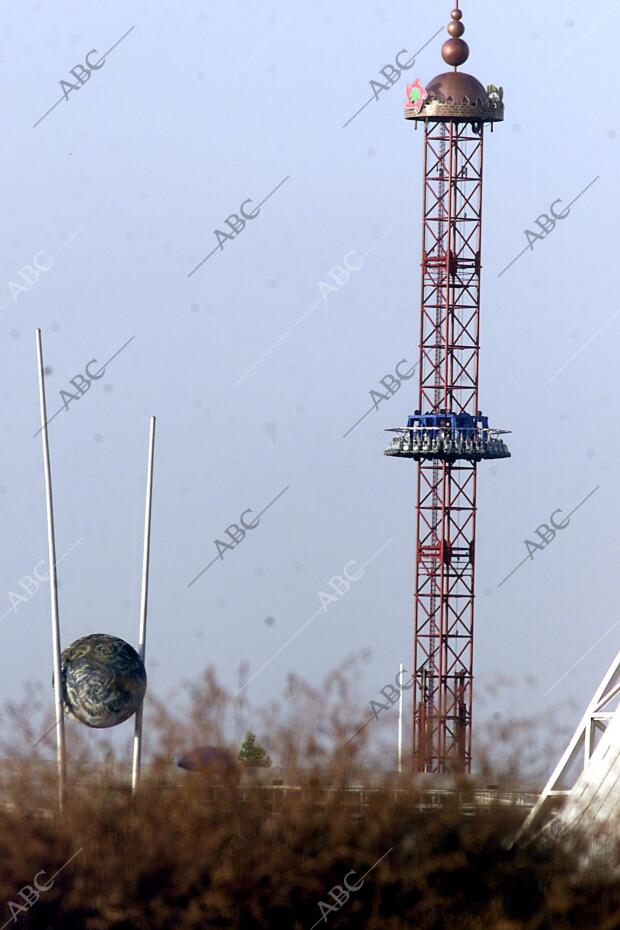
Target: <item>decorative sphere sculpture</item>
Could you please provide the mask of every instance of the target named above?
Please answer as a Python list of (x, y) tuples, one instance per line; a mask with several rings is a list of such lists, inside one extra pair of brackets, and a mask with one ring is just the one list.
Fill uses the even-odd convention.
[(118, 637), (97, 633), (80, 638), (63, 651), (61, 657), (61, 669), (65, 710), (72, 716), (88, 726), (95, 728), (108, 728), (124, 722), (138, 710), (146, 693), (147, 677), (143, 662), (133, 647)]

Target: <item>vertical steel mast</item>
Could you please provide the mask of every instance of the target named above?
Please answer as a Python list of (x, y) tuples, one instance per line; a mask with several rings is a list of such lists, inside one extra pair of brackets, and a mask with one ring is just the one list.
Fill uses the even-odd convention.
[(419, 82), (407, 88), (406, 118), (425, 124), (422, 271), (418, 408), (388, 447), (385, 454), (418, 460), (416, 525), (417, 529), (414, 630), (413, 769), (418, 772), (469, 772), (471, 765), (471, 747), (477, 463), (483, 459), (509, 457), (509, 453), (497, 430), (492, 430), (480, 412), (478, 399), (483, 145), (484, 124), (503, 120), (503, 93), (492, 85), (486, 89), (473, 77), (456, 69), (468, 59), (469, 49), (461, 37), (464, 31), (458, 3), (448, 27), (450, 37), (442, 47), (442, 59), (454, 69), (434, 78), (425, 89)]

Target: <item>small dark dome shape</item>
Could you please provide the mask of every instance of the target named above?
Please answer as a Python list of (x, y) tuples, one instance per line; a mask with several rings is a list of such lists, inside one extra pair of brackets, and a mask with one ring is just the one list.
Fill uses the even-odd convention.
[(173, 756), (170, 761), (179, 768), (190, 772), (199, 773), (208, 777), (212, 784), (226, 784), (235, 788), (239, 783), (241, 775), (241, 765), (227, 749), (216, 746), (198, 746), (179, 756)]
[(120, 638), (104, 634), (92, 634), (77, 640), (63, 651), (61, 657), (61, 669), (65, 709), (69, 714), (89, 727), (98, 728), (108, 728), (119, 724), (130, 718), (139, 708), (146, 692), (147, 678), (143, 662), (133, 647)]

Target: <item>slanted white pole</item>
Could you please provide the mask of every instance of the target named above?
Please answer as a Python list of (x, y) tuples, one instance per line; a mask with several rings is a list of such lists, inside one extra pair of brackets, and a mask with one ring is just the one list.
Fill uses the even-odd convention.
[[(156, 417), (150, 417), (150, 425), (145, 512), (141, 597), (139, 636), (139, 655), (144, 664), (145, 658), (149, 570), (152, 497), (154, 452), (155, 440), (155, 431)], [(132, 793), (136, 793), (140, 777), (141, 768), (143, 707), (142, 703), (136, 713), (133, 747), (132, 782)]]
[[(401, 684), (399, 696), (399, 708), (398, 731), (398, 774), (402, 773), (402, 737), (403, 715), (403, 689)], [(404, 667), (402, 663), (400, 663), (399, 683), (402, 682)]]
[(54, 688), (55, 700), (58, 785), (58, 796), (59, 810), (63, 809), (66, 776), (64, 713), (61, 674), (61, 652), (58, 601), (55, 538), (52, 491), (44, 376), (44, 369), (41, 338), (41, 331), (38, 327), (35, 332), (38, 364), (41, 432), (42, 437), (46, 498), (48, 537), (49, 573), (51, 604), (51, 614)]

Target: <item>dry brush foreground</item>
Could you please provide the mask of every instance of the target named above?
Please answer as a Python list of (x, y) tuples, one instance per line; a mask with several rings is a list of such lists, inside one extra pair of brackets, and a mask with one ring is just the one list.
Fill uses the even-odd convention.
[[(523, 818), (523, 810), (497, 803), (477, 809), (471, 784), (461, 784), (459, 795), (447, 793), (433, 810), (420, 809), (422, 796), (407, 780), (373, 776), (365, 791), (359, 760), (367, 733), (343, 750), (357, 717), (348, 699), (346, 674), (336, 672), (319, 692), (292, 678), (282, 706), (267, 708), (263, 718), (269, 754), (284, 767), (293, 791), (261, 783), (261, 777), (246, 771), (241, 782), (234, 775), (172, 772), (168, 759), (173, 752), (200, 743), (223, 743), (223, 730), (233, 718), (243, 729), (248, 709), (241, 701), (231, 702), (210, 673), (189, 692), (187, 709), (176, 718), (159, 705), (149, 727), (152, 758), (139, 795), (133, 800), (126, 783), (119, 780), (115, 748), (99, 733), (96, 745), (74, 726), (70, 727), (71, 778), (63, 817), (56, 812), (53, 767), (43, 761), (45, 741), (34, 753), (4, 750), (0, 820), (0, 925), (69, 930), (207, 930), (213, 928), (300, 930), (324, 926), (370, 930), (609, 930), (620, 927), (620, 882), (617, 871), (579, 868), (579, 853), (542, 839), (511, 848), (510, 841)], [(26, 705), (9, 707), (6, 719), (23, 748), (36, 740), (35, 702), (31, 697)]]

